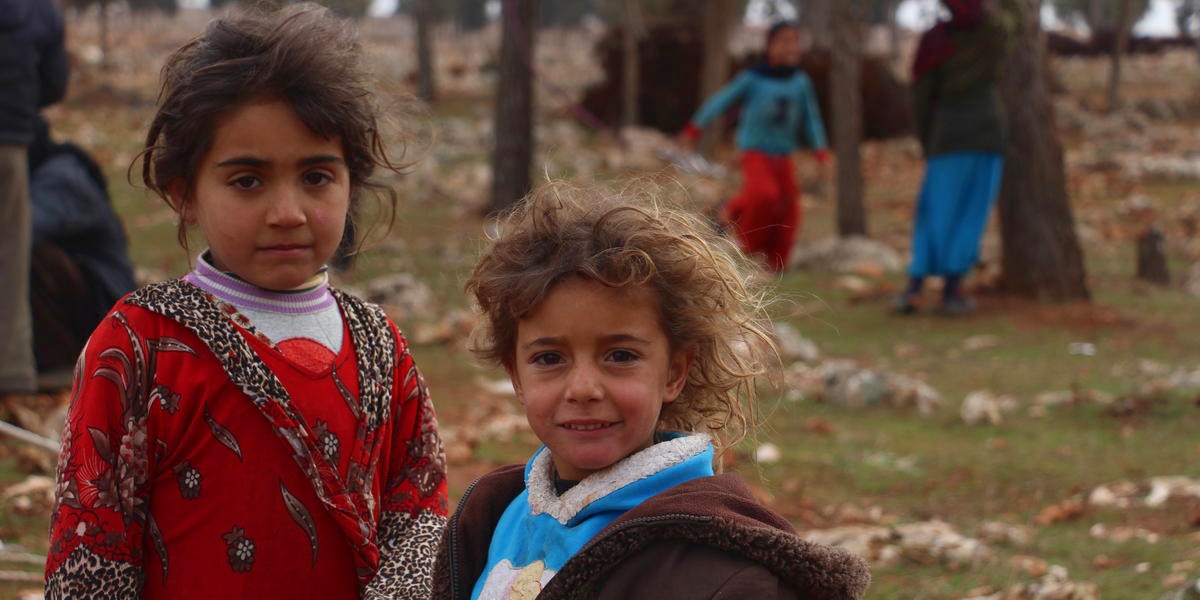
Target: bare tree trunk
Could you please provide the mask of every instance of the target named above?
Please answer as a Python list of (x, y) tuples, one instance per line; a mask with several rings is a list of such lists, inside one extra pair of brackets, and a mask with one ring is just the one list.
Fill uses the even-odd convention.
[(414, 0), (414, 15), (416, 23), (416, 32), (419, 80), (419, 97), (427, 103), (432, 103), (436, 96), (435, 70), (434, 66), (432, 34), (433, 24), (433, 11), (432, 0)]
[(622, 122), (625, 127), (637, 125), (639, 117), (638, 113), (639, 81), (640, 77), (638, 44), (645, 34), (639, 0), (623, 0), (624, 15), (623, 42), (623, 99)]
[(101, 71), (108, 72), (111, 67), (110, 53), (111, 54), (109, 13), (108, 9), (109, 5), (109, 0), (100, 0), (98, 8), (98, 15), (100, 23), (101, 67)]
[(488, 210), (492, 214), (498, 214), (510, 208), (531, 189), (531, 171), (533, 143), (532, 113), (533, 107), (532, 82), (532, 66), (534, 39), (535, 0), (502, 0), (502, 32), (495, 116), (495, 149), (493, 157), (493, 175), (491, 203)]
[(898, 11), (900, 0), (887, 0), (886, 4), (889, 41), (889, 60), (893, 67), (897, 64), (901, 56), (900, 24), (898, 18)]
[[(812, 47), (819, 49), (826, 49), (833, 46), (831, 2), (836, 0), (808, 0), (804, 5), (803, 18), (803, 23), (809, 31), (812, 37)], [(840, 4), (844, 0), (837, 0)]]
[[(740, 22), (738, 13), (739, 3), (735, 0), (706, 0), (701, 25), (703, 44), (703, 53), (700, 82), (700, 98), (707, 98), (717, 91), (728, 79), (729, 62), (728, 43), (730, 34), (735, 23)], [(711, 126), (706, 128), (699, 145), (701, 152), (709, 155), (723, 133), (725, 121), (723, 117), (718, 117)]]
[(833, 60), (831, 78), (834, 131), (834, 148), (837, 158), (837, 220), (838, 232), (841, 237), (867, 234), (866, 212), (863, 202), (863, 179), (861, 169), (860, 145), (862, 138), (862, 115), (860, 87), (864, 20), (863, 0), (839, 0), (833, 13)]
[(1118, 13), (1116, 39), (1111, 55), (1111, 65), (1108, 95), (1108, 111), (1112, 112), (1118, 109), (1121, 103), (1120, 94), (1120, 86), (1122, 59), (1127, 47), (1131, 26), (1132, 0), (1121, 0)]
[(1083, 258), (1066, 189), (1062, 146), (1059, 140), (1045, 75), (1044, 42), (1040, 24), (1039, 0), (1016, 0), (1019, 7), (1016, 29), (1001, 81), (1001, 91), (1009, 122), (1006, 162), (999, 200), (999, 211), (1003, 248), (1003, 286), (1008, 292), (1032, 298), (1056, 300), (1087, 299), (1091, 296), (1087, 287)]

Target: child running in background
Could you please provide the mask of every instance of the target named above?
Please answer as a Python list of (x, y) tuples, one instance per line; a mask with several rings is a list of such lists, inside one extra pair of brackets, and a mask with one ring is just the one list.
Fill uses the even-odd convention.
[(179, 213), (181, 241), (188, 226), (198, 226), (209, 246), (186, 277), (144, 287), (121, 300), (95, 330), (76, 366), (74, 391), (62, 443), (46, 573), (48, 598), (205, 598), (423, 598), (429, 594), (434, 553), (446, 516), (445, 464), (432, 405), (404, 338), (382, 310), (330, 287), (324, 267), (341, 238), (348, 209), (364, 192), (384, 192), (395, 209), (395, 194), (371, 178), (376, 165), (394, 168), (384, 153), (356, 39), (343, 22), (315, 5), (298, 5), (272, 13), (246, 13), (212, 21), (204, 34), (168, 57), (158, 108), (145, 141), (143, 179)]
[(791, 156), (798, 147), (798, 133), (802, 130), (806, 144), (816, 151), (816, 157), (822, 166), (828, 163), (829, 156), (825, 131), (812, 83), (800, 67), (801, 51), (798, 26), (791, 22), (781, 22), (771, 27), (767, 34), (765, 63), (743, 71), (703, 104), (679, 137), (681, 144), (691, 149), (703, 128), (737, 102), (742, 103), (735, 143), (742, 152), (742, 189), (724, 208), (719, 216), (721, 222), (733, 227), (744, 251), (750, 255), (761, 254), (772, 272), (786, 268), (795, 237), (802, 225), (803, 214)]
[(714, 452), (729, 448), (752, 420), (755, 385), (770, 352), (756, 269), (701, 218), (646, 198), (552, 185), (533, 194), (502, 225), (498, 238), (477, 265), (466, 287), (483, 313), (472, 347), (479, 356), (506, 368), (533, 431), (544, 445), (527, 464), (502, 468), (477, 480), (464, 495), (442, 542), (435, 571), (434, 598), (610, 598), (614, 599), (711, 598), (859, 598), (870, 580), (863, 562), (844, 552), (802, 541), (785, 519), (759, 504), (744, 481), (734, 474), (713, 475)]

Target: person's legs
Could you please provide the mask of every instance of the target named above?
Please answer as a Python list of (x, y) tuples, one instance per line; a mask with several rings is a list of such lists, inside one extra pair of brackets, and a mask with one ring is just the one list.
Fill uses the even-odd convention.
[(742, 190), (728, 203), (721, 218), (733, 226), (743, 250), (749, 255), (766, 252), (771, 233), (771, 225), (775, 220), (772, 201), (778, 196), (778, 187), (771, 173), (769, 157), (761, 152), (746, 151), (741, 158), (743, 178)]
[(958, 201), (953, 214), (953, 226), (949, 229), (944, 249), (943, 269), (947, 275), (965, 275), (978, 261), (980, 240), (983, 234), (1000, 186), (1003, 169), (1003, 157), (998, 153), (972, 153), (964, 156), (961, 168), (964, 178)]
[(0, 395), (34, 392), (36, 380), (32, 345), (31, 316), (29, 301), (29, 273), (31, 245), (31, 212), (29, 196), (26, 148), (22, 146), (0, 146), (0, 228), (0, 281), (4, 282), (0, 300)]
[(778, 195), (774, 201), (776, 208), (776, 220), (770, 227), (770, 234), (765, 252), (768, 266), (776, 272), (786, 269), (795, 240), (800, 229), (803, 217), (798, 188), (795, 181), (794, 167), (789, 156), (771, 157), (771, 167), (778, 190)]

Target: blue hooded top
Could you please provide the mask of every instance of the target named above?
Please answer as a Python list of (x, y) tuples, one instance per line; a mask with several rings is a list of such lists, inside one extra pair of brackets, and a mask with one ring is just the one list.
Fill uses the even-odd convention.
[(775, 68), (761, 65), (743, 71), (706, 101), (692, 119), (692, 124), (702, 128), (738, 101), (742, 105), (737, 129), (736, 142), (739, 149), (760, 151), (772, 155), (787, 155), (799, 148), (797, 133), (802, 131), (807, 148), (822, 149), (828, 146), (825, 130), (812, 82), (802, 70), (797, 68)]
[(563, 565), (603, 529), (623, 514), (649, 498), (689, 480), (712, 475), (713, 448), (707, 435), (668, 434), (667, 439), (590, 475), (560, 496), (555, 491), (550, 451), (543, 446), (528, 462), (525, 471), (526, 487), (509, 505), (498, 522), (489, 545), (486, 565), (472, 592), (472, 599), (506, 598), (516, 590), (534, 590), (536, 595)]

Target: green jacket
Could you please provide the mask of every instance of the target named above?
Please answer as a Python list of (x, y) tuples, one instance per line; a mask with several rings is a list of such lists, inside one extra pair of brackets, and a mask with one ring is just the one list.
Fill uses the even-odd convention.
[(953, 32), (953, 42), (958, 49), (956, 54), (912, 83), (918, 136), (926, 158), (957, 151), (1004, 151), (1007, 128), (1003, 105), (998, 88), (1000, 70), (1006, 54), (1009, 35), (1013, 28), (1014, 16), (1010, 9), (998, 7), (988, 12), (984, 22), (974, 30)]

